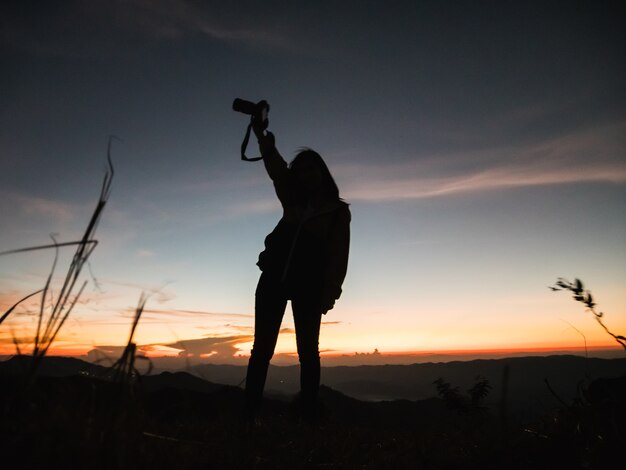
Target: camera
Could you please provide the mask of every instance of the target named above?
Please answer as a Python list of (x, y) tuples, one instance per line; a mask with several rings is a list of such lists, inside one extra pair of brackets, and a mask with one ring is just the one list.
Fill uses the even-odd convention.
[(247, 157), (245, 153), (248, 143), (250, 135), (250, 131), (253, 130), (258, 140), (262, 138), (269, 124), (268, 115), (270, 107), (266, 100), (262, 100), (256, 103), (238, 98), (233, 101), (232, 108), (234, 111), (249, 115), (251, 116), (251, 121), (247, 128), (246, 133), (241, 148), (241, 159), (245, 161), (257, 161), (263, 158), (262, 157), (252, 158)]
[(270, 107), (266, 100), (262, 100), (257, 103), (237, 98), (233, 102), (232, 108), (235, 111), (252, 116), (253, 122), (267, 126), (266, 122), (267, 120)]

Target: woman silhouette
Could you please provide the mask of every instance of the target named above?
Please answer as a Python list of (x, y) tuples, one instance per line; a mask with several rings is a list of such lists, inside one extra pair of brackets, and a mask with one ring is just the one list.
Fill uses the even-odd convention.
[(264, 164), (283, 209), (283, 215), (276, 227), (265, 239), (265, 249), (260, 254), (257, 264), (262, 271), (255, 294), (255, 331), (253, 347), (247, 370), (245, 398), (245, 419), (253, 422), (261, 404), (268, 367), (274, 351), (287, 302), (291, 301), (296, 333), (297, 348), (301, 369), (300, 383), (301, 389), (299, 402), (302, 418), (307, 421), (315, 421), (320, 378), (319, 335), (322, 315), (332, 308), (342, 292), (341, 287), (346, 274), (349, 248), (351, 215), (347, 204), (340, 199), (337, 186), (321, 156), (309, 148), (300, 151), (289, 166), (277, 151), (273, 134), (258, 132), (257, 136)]

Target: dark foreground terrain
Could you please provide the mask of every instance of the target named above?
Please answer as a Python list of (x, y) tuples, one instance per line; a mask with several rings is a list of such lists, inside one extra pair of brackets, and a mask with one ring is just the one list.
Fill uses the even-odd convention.
[(183, 372), (138, 377), (114, 377), (109, 369), (69, 358), (46, 358), (35, 378), (28, 380), (29, 359), (21, 357), (0, 364), (0, 448), (4, 462), (16, 462), (15, 468), (125, 468), (218, 469), (239, 468), (282, 469), (319, 468), (329, 469), (430, 468), (607, 468), (623, 462), (622, 447), (626, 441), (625, 376), (582, 382), (573, 400), (562, 401), (541, 417), (525, 423), (509, 414), (506, 393), (497, 406), (483, 406), (491, 390), (485, 380), (468, 392), (441, 381), (430, 399), (369, 402), (356, 400), (323, 385), (319, 425), (300, 423), (292, 397), (268, 399), (258, 427), (245, 427), (239, 418), (244, 394), (239, 387), (215, 384)]

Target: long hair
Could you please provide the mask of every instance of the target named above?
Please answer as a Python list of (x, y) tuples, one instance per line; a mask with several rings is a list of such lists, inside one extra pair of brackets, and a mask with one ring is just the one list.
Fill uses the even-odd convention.
[[(324, 197), (329, 202), (340, 201), (339, 190), (326, 164), (320, 155), (310, 148), (301, 148), (289, 165), (290, 170), (296, 170), (304, 161), (312, 162), (320, 171), (322, 175), (322, 183)], [(296, 188), (297, 197), (301, 203), (306, 203), (307, 198), (303, 191)]]

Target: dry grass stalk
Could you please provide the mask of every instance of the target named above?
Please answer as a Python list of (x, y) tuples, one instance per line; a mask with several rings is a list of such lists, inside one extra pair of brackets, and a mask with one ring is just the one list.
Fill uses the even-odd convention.
[[(46, 354), (75, 306), (87, 283), (85, 280), (78, 288), (77, 283), (83, 267), (94, 250), (98, 243), (94, 236), (104, 208), (109, 198), (114, 173), (114, 169), (111, 158), (111, 148), (112, 138), (110, 136), (107, 151), (107, 166), (98, 201), (82, 238), (78, 241), (59, 243), (52, 236), (53, 244), (25, 248), (3, 252), (0, 255), (54, 248), (56, 252), (52, 267), (46, 281), (44, 288), (23, 298), (3, 314), (0, 322), (4, 321), (20, 303), (38, 293), (42, 293), (32, 353), (31, 372), (33, 374)], [(52, 301), (52, 296), (50, 286), (56, 267), (59, 247), (76, 246), (76, 250), (71, 261), (58, 295), (56, 301)], [(46, 300), (50, 297), (52, 305), (46, 308)], [(17, 351), (21, 352), (16, 342)]]

